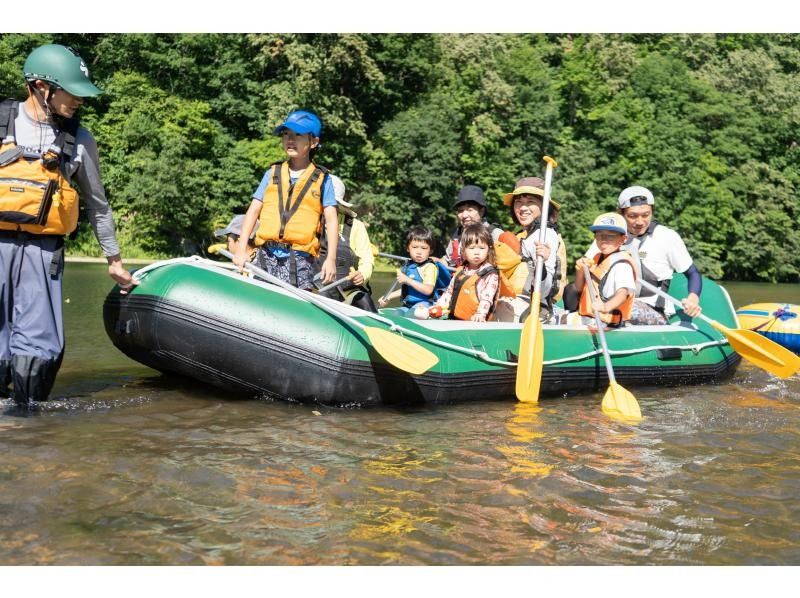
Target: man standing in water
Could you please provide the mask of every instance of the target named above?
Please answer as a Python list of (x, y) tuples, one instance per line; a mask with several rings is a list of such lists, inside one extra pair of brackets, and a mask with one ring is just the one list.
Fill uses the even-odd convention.
[(0, 104), (0, 397), (12, 396), (18, 406), (31, 408), (34, 402), (47, 400), (63, 357), (64, 339), (62, 308), (62, 278), (64, 263), (64, 237), (77, 229), (79, 188), (85, 203), (87, 216), (106, 257), (110, 277), (120, 285), (120, 293), (126, 293), (138, 282), (123, 266), (116, 238), (112, 214), (99, 173), (97, 144), (90, 132), (79, 126), (76, 114), (86, 98), (102, 93), (91, 81), (84, 61), (70, 48), (55, 43), (36, 48), (26, 59), (23, 69), (29, 98), (21, 103), (9, 100)]

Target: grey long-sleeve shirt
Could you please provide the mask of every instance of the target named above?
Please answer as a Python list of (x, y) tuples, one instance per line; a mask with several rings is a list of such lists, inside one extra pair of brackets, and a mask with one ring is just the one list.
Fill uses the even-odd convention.
[[(77, 132), (74, 155), (66, 166), (66, 175), (71, 184), (76, 184), (80, 192), (80, 198), (84, 203), (90, 223), (105, 255), (114, 256), (120, 253), (116, 237), (112, 211), (106, 196), (99, 169), (99, 157), (96, 141), (87, 129), (80, 127)], [(36, 122), (28, 114), (21, 102), (15, 122), (15, 133), (16, 143), (27, 151), (41, 153), (53, 143), (58, 131), (52, 124)]]

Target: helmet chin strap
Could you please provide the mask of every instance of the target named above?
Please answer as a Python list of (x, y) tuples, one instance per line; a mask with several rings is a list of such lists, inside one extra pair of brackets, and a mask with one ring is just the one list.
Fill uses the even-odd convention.
[(48, 83), (47, 95), (45, 97), (39, 88), (34, 83), (29, 81), (28, 86), (32, 94), (37, 101), (38, 107), (43, 110), (45, 118), (44, 122), (50, 122), (52, 116), (57, 116), (57, 113), (51, 103), (52, 97), (55, 91), (54, 86)]

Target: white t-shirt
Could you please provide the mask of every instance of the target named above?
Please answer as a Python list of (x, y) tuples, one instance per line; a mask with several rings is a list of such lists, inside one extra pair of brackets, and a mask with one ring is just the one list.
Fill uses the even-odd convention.
[[(550, 247), (550, 256), (544, 263), (545, 277), (542, 281), (541, 286), (541, 295), (543, 298), (548, 296), (552, 287), (556, 264), (557, 252), (560, 243), (558, 233), (553, 229), (548, 226), (545, 230), (545, 243)], [(530, 259), (529, 266), (529, 274), (528, 283), (530, 283), (535, 274), (536, 252), (535, 242), (539, 240), (540, 232), (538, 228), (522, 240), (520, 253), (523, 259)], [(530, 284), (531, 292), (533, 292), (533, 285)]]
[(611, 269), (601, 292), (602, 296), (601, 299), (607, 300), (611, 298), (619, 289), (624, 288), (628, 289), (630, 293), (635, 292), (635, 281), (633, 268), (626, 262), (615, 264)]
[[(647, 234), (640, 237), (633, 237), (629, 236), (621, 248), (630, 252), (634, 259), (634, 263), (638, 266), (639, 260), (659, 280), (671, 280), (674, 272), (684, 272), (690, 268), (693, 262), (680, 235), (671, 228), (659, 224), (653, 228), (652, 234)], [(648, 305), (655, 305), (658, 298), (657, 294), (639, 298)], [(594, 241), (585, 255), (592, 258), (598, 251)], [(672, 303), (667, 302), (664, 307), (666, 315), (671, 315), (675, 312)], [(641, 274), (637, 271), (637, 275), (641, 278)]]

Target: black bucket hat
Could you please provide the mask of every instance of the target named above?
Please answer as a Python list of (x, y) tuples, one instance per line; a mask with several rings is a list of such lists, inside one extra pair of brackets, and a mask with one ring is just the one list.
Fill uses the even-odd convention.
[(462, 203), (471, 202), (477, 204), (487, 210), (487, 205), (484, 194), (481, 188), (475, 185), (465, 185), (459, 192), (452, 206), (454, 208)]

